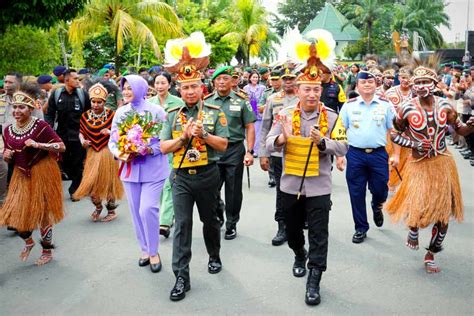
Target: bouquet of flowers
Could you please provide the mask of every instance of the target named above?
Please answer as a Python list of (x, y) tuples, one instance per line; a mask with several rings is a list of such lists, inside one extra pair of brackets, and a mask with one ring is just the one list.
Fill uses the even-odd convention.
[(161, 130), (163, 122), (157, 118), (154, 118), (151, 112), (146, 111), (144, 114), (140, 114), (135, 111), (130, 111), (118, 125), (118, 139), (117, 146), (120, 153), (119, 158), (126, 161), (132, 155), (139, 155), (143, 156), (147, 154), (148, 146), (153, 142), (157, 142)]

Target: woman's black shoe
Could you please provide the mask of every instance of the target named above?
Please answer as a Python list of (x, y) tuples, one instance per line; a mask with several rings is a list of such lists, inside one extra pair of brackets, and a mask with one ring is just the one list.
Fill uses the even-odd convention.
[(156, 273), (160, 272), (162, 268), (161, 258), (159, 256), (158, 254), (158, 256), (160, 260), (160, 262), (156, 264), (154, 264), (150, 262), (150, 268), (151, 272)]
[(140, 258), (138, 262), (138, 264), (141, 268), (142, 267), (146, 266), (150, 264), (150, 260), (149, 257), (147, 258)]

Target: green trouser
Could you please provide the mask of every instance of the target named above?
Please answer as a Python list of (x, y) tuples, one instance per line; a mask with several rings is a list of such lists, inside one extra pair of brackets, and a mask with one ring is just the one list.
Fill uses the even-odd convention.
[[(165, 182), (161, 196), (160, 219), (160, 226), (166, 226), (170, 227), (173, 225), (174, 217), (174, 212), (172, 194), (172, 188), (171, 183), (169, 177), (168, 177)], [(171, 171), (173, 167), (172, 164), (173, 155), (169, 153), (168, 157), (170, 169)]]

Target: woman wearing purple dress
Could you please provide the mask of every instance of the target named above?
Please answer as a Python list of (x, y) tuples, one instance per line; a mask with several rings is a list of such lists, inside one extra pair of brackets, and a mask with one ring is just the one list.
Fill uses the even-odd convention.
[[(169, 174), (169, 170), (167, 156), (161, 154), (159, 138), (152, 140), (145, 155), (133, 155), (126, 161), (121, 161), (119, 172), (120, 177), (123, 182), (137, 237), (142, 251), (142, 255), (139, 260), (139, 266), (146, 266), (150, 264), (151, 272), (160, 272), (162, 265), (158, 252), (159, 238), (159, 209), (161, 192), (165, 181)], [(109, 142), (109, 148), (117, 159), (120, 155), (117, 144), (119, 138), (118, 126), (131, 110), (143, 114), (149, 111), (156, 120), (164, 121), (166, 115), (164, 110), (146, 101), (148, 86), (147, 82), (141, 77), (137, 75), (128, 75), (121, 79), (121, 87), (125, 105), (117, 110), (112, 123), (111, 136)]]
[[(264, 105), (259, 104), (259, 102), (262, 98), (264, 94), (265, 90), (265, 86), (260, 84), (259, 85), (260, 77), (259, 72), (253, 71), (249, 78), (249, 83), (243, 89), (249, 97), (249, 101), (256, 116), (257, 120), (255, 123), (255, 133), (256, 137), (255, 142), (254, 151), (258, 153), (258, 148), (260, 131), (262, 119), (262, 114), (259, 108)], [(263, 113), (263, 107), (262, 110)]]

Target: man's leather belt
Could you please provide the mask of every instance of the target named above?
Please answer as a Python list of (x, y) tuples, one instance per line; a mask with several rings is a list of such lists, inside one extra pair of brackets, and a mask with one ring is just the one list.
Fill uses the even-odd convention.
[(363, 148), (355, 147), (351, 146), (351, 148), (357, 150), (362, 151), (368, 154), (384, 149), (386, 148), (382, 146), (375, 148)]
[(185, 172), (189, 174), (189, 175), (193, 175), (207, 171), (215, 167), (216, 163), (215, 162), (211, 162), (207, 165), (194, 167), (186, 168), (182, 168), (178, 171), (181, 172)]

